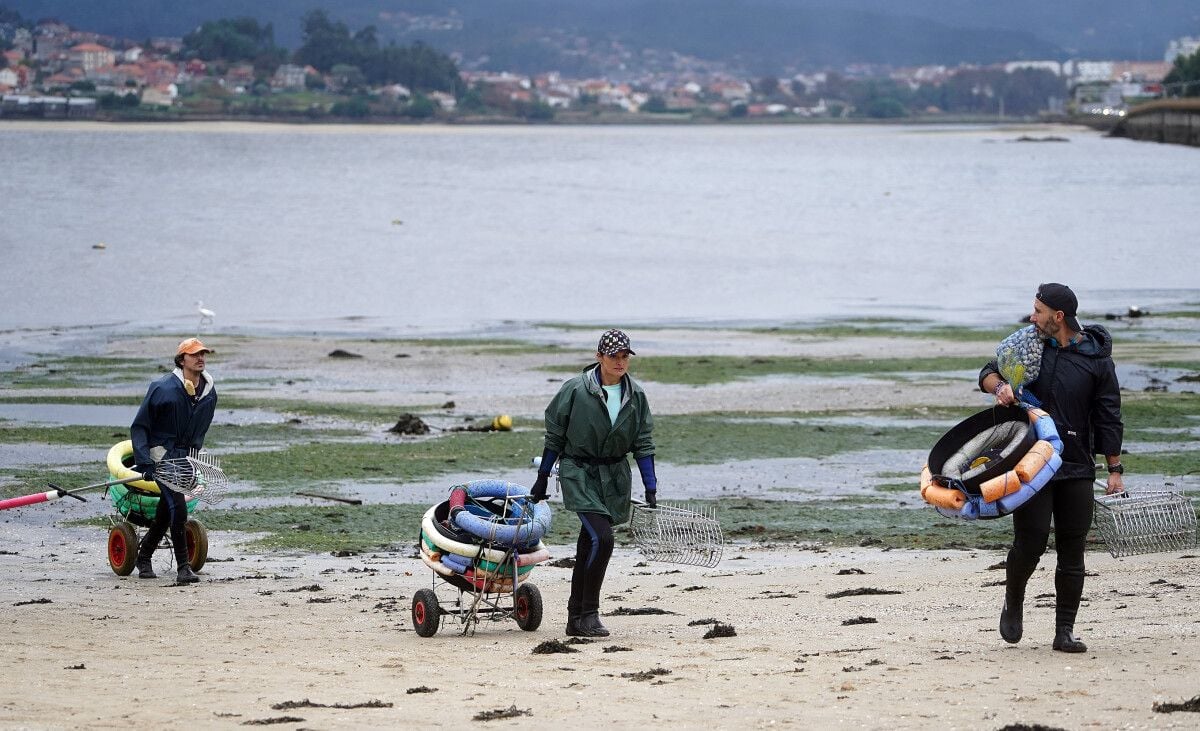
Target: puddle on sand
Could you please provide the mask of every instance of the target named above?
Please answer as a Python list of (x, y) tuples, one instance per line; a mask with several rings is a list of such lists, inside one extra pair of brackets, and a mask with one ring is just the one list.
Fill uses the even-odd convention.
[[(728, 497), (767, 497), (771, 499), (806, 501), (862, 495), (881, 496), (904, 500), (904, 495), (877, 492), (875, 486), (899, 481), (893, 473), (911, 473), (914, 495), (917, 490), (920, 467), (927, 456), (926, 452), (911, 450), (870, 450), (817, 459), (804, 458), (751, 460), (707, 465), (673, 465), (665, 462), (658, 465), (659, 499), (671, 502)], [(495, 479), (530, 486), (536, 474), (531, 468), (516, 470), (498, 470), (491, 473), (450, 474), (433, 479), (401, 484), (387, 481), (385, 475), (371, 481), (338, 483), (337, 490), (313, 490), (371, 502), (398, 503), (435, 503), (446, 499), (451, 486), (479, 479)], [(560, 491), (552, 478), (549, 487), (550, 497), (556, 508), (561, 506)], [(633, 492), (635, 498), (641, 499), (641, 484), (635, 470)]]
[[(0, 418), (12, 421), (22, 425), (72, 426), (111, 426), (128, 428), (136, 413), (136, 407), (110, 405), (28, 403), (2, 403), (0, 407)], [(218, 409), (212, 422), (217, 425), (239, 425), (283, 423), (287, 418), (278, 413), (260, 409)]]
[(1116, 366), (1118, 381), (1123, 391), (1143, 392), (1196, 393), (1200, 392), (1200, 382), (1182, 379), (1195, 377), (1197, 372), (1185, 369), (1153, 367), (1135, 364), (1127, 366), (1117, 361)]
[[(103, 466), (107, 451), (93, 448), (69, 445), (27, 444), (0, 444), (0, 464), (9, 469), (40, 465), (68, 465), (72, 466), (91, 463), (96, 464), (98, 471), (105, 471)], [(104, 475), (97, 479), (102, 479)]]

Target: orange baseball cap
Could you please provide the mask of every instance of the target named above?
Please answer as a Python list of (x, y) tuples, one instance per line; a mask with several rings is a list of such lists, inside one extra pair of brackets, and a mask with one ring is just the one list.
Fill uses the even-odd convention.
[(177, 351), (177, 355), (188, 354), (195, 354), (203, 352), (212, 353), (213, 351), (205, 346), (198, 338), (189, 338), (182, 341), (179, 345)]

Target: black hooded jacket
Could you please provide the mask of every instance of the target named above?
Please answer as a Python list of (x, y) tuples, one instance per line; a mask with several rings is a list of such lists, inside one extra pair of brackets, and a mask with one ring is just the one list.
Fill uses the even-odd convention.
[[(1108, 331), (1100, 325), (1091, 324), (1084, 327), (1082, 342), (1060, 347), (1052, 340), (1045, 342), (1038, 379), (1024, 387), (1042, 402), (1042, 408), (1052, 416), (1063, 443), (1062, 466), (1054, 476), (1054, 480), (1095, 478), (1095, 455), (1120, 455), (1124, 430), (1120, 408), (1120, 392), (1112, 357), (1112, 338)], [(982, 391), (984, 379), (991, 373), (1000, 374), (994, 358), (980, 371), (979, 384)]]

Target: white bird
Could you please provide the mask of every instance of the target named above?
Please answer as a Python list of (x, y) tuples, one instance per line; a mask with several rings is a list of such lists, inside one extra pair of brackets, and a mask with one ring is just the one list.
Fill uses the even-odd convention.
[(196, 301), (196, 307), (200, 317), (198, 328), (198, 334), (205, 324), (213, 324), (215, 316), (215, 312), (210, 309), (203, 307), (202, 301)]

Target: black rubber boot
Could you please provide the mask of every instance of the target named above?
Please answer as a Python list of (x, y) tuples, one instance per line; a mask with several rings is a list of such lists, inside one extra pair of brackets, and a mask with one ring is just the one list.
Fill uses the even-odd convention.
[(1014, 602), (1007, 596), (1000, 617), (999, 630), (1002, 637), (1006, 642), (1014, 644), (1021, 640), (1023, 633), (1023, 608), (1021, 602)]
[(592, 637), (607, 636), (608, 632), (605, 629), (603, 635), (597, 634), (595, 630), (590, 627), (586, 621), (584, 615), (569, 615), (566, 628), (566, 635), (574, 637)]
[(153, 568), (151, 558), (139, 556), (136, 563), (136, 567), (139, 579), (151, 579), (158, 578)]
[(1087, 645), (1073, 635), (1073, 628), (1069, 626), (1058, 626), (1052, 646), (1054, 650), (1069, 653), (1081, 653), (1087, 651)]
[(1002, 637), (1008, 643), (1018, 643), (1023, 636), (1023, 605), (1025, 590), (1023, 583), (1018, 587), (1011, 577), (1006, 584), (1005, 601), (1000, 617), (999, 630)]
[(177, 571), (177, 583), (182, 584), (199, 582), (200, 578), (192, 569), (190, 565), (184, 562)]
[(598, 611), (593, 611), (584, 614), (581, 619), (582, 625), (592, 633), (588, 636), (603, 637), (608, 637), (611, 633), (600, 621)]

